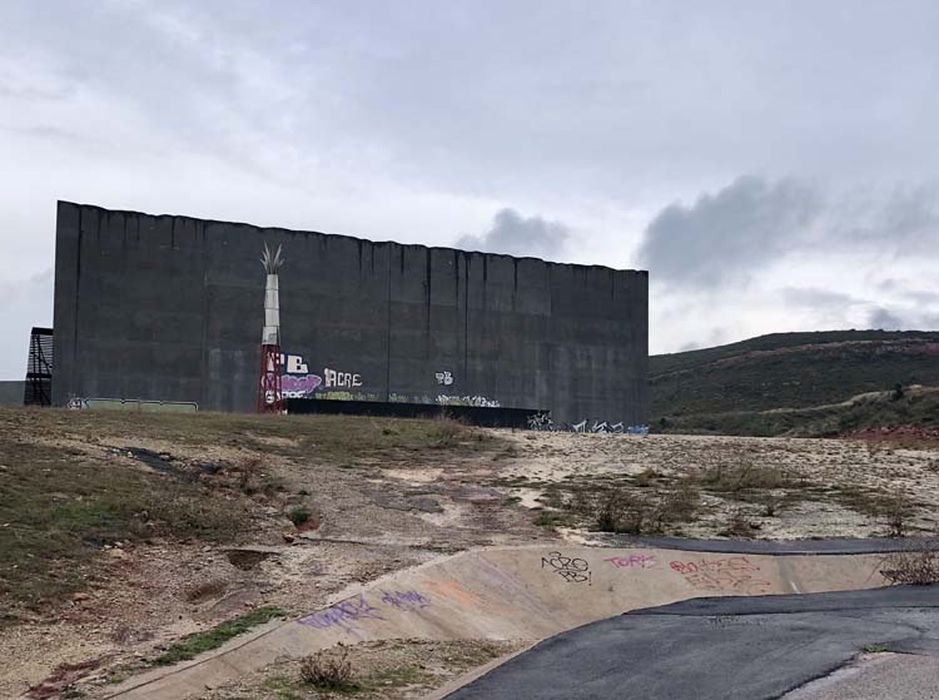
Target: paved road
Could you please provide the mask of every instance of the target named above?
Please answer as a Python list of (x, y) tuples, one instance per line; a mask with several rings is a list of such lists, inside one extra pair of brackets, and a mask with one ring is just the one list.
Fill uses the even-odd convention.
[(581, 627), (546, 640), (447, 697), (451, 700), (475, 700), (607, 698), (682, 699), (736, 699), (777, 698), (790, 690), (829, 673), (847, 663), (867, 645), (879, 644), (893, 651), (934, 655), (939, 665), (939, 586), (917, 587), (903, 586), (850, 592), (741, 598), (704, 598), (633, 612)]
[(854, 554), (884, 553), (902, 551), (912, 551), (937, 548), (937, 538), (852, 538), (810, 539), (779, 541), (749, 540), (660, 538), (610, 535), (603, 538), (608, 545), (620, 547), (643, 547), (724, 553), (773, 555)]

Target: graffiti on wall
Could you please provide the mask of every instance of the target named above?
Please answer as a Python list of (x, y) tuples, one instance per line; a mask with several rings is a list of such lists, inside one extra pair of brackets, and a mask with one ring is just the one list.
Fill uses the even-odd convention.
[(359, 594), (357, 598), (347, 600), (320, 611), (316, 611), (298, 620), (302, 624), (325, 630), (337, 628), (347, 632), (351, 632), (357, 629), (359, 622), (364, 619), (372, 619), (383, 620), (377, 609), (367, 601), (363, 594)]
[[(304, 360), (302, 355), (284, 353), (281, 358), (284, 371), (282, 375), (282, 390), (285, 398), (341, 398), (330, 394), (331, 390), (341, 390), (335, 393), (349, 393), (347, 390), (363, 386), (362, 374), (339, 370), (328, 367), (324, 367), (321, 373), (310, 372), (308, 363)], [(347, 400), (355, 397), (351, 395), (340, 397)]]
[(360, 374), (335, 370), (327, 367), (324, 371), (325, 380), (324, 385), (326, 389), (337, 388), (341, 388), (348, 389), (362, 386), (362, 379)]
[(549, 568), (568, 583), (581, 583), (586, 582), (590, 584), (592, 576), (588, 562), (583, 558), (563, 556), (560, 552), (550, 552), (547, 557), (541, 557), (541, 569)]
[(437, 396), (436, 400), (439, 405), (452, 405), (495, 408), (500, 408), (501, 405), (499, 401), (483, 396), (476, 395), (472, 396), (467, 395), (463, 396), (442, 394)]
[(647, 435), (650, 428), (646, 425), (631, 425), (627, 426), (621, 421), (613, 423), (606, 421), (584, 419), (580, 422), (571, 424), (555, 423), (549, 413), (537, 413), (528, 417), (528, 428), (538, 431), (613, 434)]
[(746, 556), (703, 558), (697, 561), (670, 561), (669, 567), (682, 576), (689, 585), (696, 590), (716, 592), (731, 592), (747, 595), (755, 595), (769, 592), (773, 586), (761, 571), (761, 567)]
[(369, 601), (364, 593), (321, 610), (315, 611), (296, 621), (300, 624), (324, 630), (334, 630), (356, 635), (360, 632), (361, 623), (367, 620), (385, 620), (384, 614), (388, 609), (406, 612), (413, 612), (430, 606), (432, 602), (429, 596), (414, 590), (404, 591), (383, 591), (380, 600), (374, 603)]
[(426, 596), (415, 590), (408, 590), (406, 591), (383, 591), (381, 601), (387, 605), (399, 609), (411, 610), (428, 607), (430, 604), (430, 599)]
[(322, 378), (314, 374), (307, 374), (300, 376), (285, 374), (282, 377), (282, 391), (285, 398), (304, 398), (313, 394), (322, 383)]
[(639, 553), (637, 554), (631, 554), (627, 556), (615, 556), (603, 560), (609, 562), (614, 568), (638, 568), (642, 569), (651, 568), (656, 565), (656, 560), (654, 556), (646, 554)]
[[(355, 401), (383, 401), (413, 403), (434, 403), (441, 405), (501, 408), (500, 402), (487, 396), (475, 395), (440, 394), (435, 397), (390, 393), (387, 397), (374, 391), (363, 391), (366, 383), (362, 373), (329, 367), (312, 371), (309, 364), (302, 355), (284, 353), (281, 358), (284, 371), (282, 375), (282, 389), (284, 397), (288, 399), (298, 399), (309, 398)], [(452, 386), (454, 382), (453, 373), (447, 369), (433, 373), (437, 384), (441, 386)]]

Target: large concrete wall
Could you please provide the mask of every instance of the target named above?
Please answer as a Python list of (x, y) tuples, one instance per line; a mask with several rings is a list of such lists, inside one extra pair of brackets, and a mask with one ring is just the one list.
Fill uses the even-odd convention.
[(350, 237), (169, 216), (155, 216), (59, 202), (57, 223), (54, 334), (55, 349), (54, 404), (64, 404), (72, 397), (106, 397), (197, 402), (202, 410), (251, 411), (255, 402), (263, 308), (264, 276), (258, 260), (263, 244), (283, 245), (286, 261), (280, 278), (284, 352), (303, 357), (287, 364), (294, 372), (284, 387), (298, 392), (315, 386), (315, 397), (428, 402), (493, 402), (505, 407), (551, 410), (556, 421), (575, 422), (585, 418), (639, 424), (647, 419), (647, 273), (392, 243), (376, 243)]

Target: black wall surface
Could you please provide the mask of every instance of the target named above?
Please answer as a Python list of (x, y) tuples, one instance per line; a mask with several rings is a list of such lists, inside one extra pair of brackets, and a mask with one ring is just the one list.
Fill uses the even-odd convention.
[(54, 327), (55, 352), (54, 403), (62, 406), (72, 397), (105, 397), (197, 402), (203, 410), (252, 411), (255, 404), (265, 277), (258, 260), (263, 244), (283, 245), (286, 262), (280, 274), (282, 346), (288, 356), (284, 386), (292, 397), (482, 405), (551, 410), (554, 421), (575, 422), (585, 418), (637, 424), (646, 422), (648, 273), (393, 243), (376, 243), (350, 237), (169, 216), (155, 216), (59, 202), (57, 225)]

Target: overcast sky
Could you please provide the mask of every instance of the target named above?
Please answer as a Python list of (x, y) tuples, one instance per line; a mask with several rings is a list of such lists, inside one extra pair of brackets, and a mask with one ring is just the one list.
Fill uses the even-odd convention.
[(29, 326), (51, 324), (55, 201), (63, 199), (155, 213), (173, 213), (436, 245), (457, 245), (566, 261), (651, 270), (651, 352), (710, 345), (775, 331), (841, 328), (939, 328), (939, 1), (852, 0), (520, 1), (456, 0), (348, 1), (2, 0), (0, 13), (0, 379), (23, 376)]

